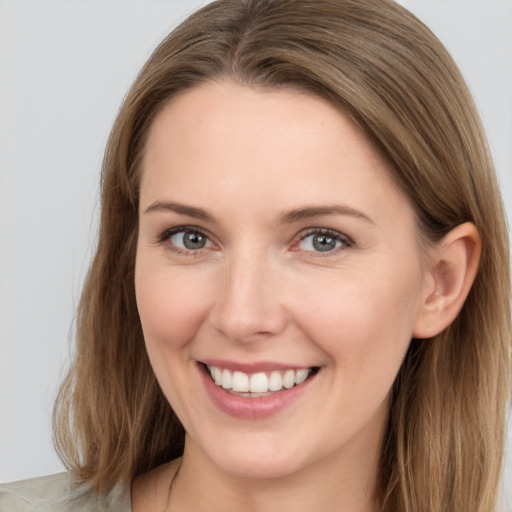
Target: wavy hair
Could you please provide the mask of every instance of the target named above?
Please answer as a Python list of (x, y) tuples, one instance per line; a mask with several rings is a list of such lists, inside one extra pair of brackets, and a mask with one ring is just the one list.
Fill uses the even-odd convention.
[(101, 181), (101, 222), (96, 252), (83, 289), (76, 322), (77, 352), (58, 396), (54, 413), (54, 439), (64, 464), (100, 490), (107, 490), (183, 453), (184, 431), (159, 387), (147, 357), (135, 300), (134, 273), (141, 157), (150, 125), (165, 105), (181, 92), (208, 81), (227, 79), (258, 89), (292, 88), (323, 97), (352, 119), (389, 161), (393, 178), (416, 210), (418, 229), (428, 244), (439, 240), (454, 227), (470, 220), (481, 234), (483, 248), (477, 277), (458, 318), (443, 332), (430, 340), (413, 340), (394, 386), (388, 426), (382, 450), (379, 492), (382, 512), (490, 512), (495, 510), (504, 449), (506, 406), (510, 398), (511, 350), (510, 289), (508, 239), (504, 212), (491, 157), (478, 114), (461, 74), (442, 44), (422, 22), (391, 0), (217, 0), (193, 14), (156, 48), (125, 98), (110, 135), (104, 158)]

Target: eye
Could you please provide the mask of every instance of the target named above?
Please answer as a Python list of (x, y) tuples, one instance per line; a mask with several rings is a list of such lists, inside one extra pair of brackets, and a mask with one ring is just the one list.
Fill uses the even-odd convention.
[(171, 243), (174, 249), (186, 251), (197, 251), (206, 248), (211, 247), (212, 243), (206, 235), (200, 230), (193, 228), (181, 228), (176, 228), (166, 231), (161, 238), (161, 241), (167, 241)]
[(301, 239), (298, 245), (298, 249), (306, 251), (322, 252), (322, 253), (334, 251), (350, 244), (348, 237), (334, 231), (328, 230), (319, 230), (317, 231), (311, 232)]

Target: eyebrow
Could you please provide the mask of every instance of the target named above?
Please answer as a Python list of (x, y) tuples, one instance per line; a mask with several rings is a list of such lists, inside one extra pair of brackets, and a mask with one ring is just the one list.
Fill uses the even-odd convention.
[(156, 201), (147, 208), (144, 213), (149, 213), (159, 211), (168, 211), (173, 212), (184, 215), (201, 220), (213, 222), (215, 217), (210, 213), (204, 209), (183, 204), (174, 202), (170, 202)]
[[(286, 212), (282, 212), (278, 217), (277, 224), (290, 224), (322, 216), (335, 215), (340, 215), (349, 216), (365, 220), (371, 223), (375, 223), (372, 219), (363, 213), (350, 207), (341, 205), (323, 205), (321, 206), (310, 206), (291, 210)], [(204, 221), (214, 222), (215, 218), (211, 213), (204, 209), (175, 202), (155, 201), (143, 213), (148, 213), (160, 211), (168, 211), (184, 215)]]
[(362, 212), (359, 211), (347, 206), (337, 205), (329, 205), (325, 206), (313, 206), (291, 210), (292, 211), (281, 213), (278, 218), (278, 224), (288, 224), (305, 220), (308, 220), (316, 217), (332, 215), (341, 215), (354, 217), (365, 220), (373, 224), (373, 220)]

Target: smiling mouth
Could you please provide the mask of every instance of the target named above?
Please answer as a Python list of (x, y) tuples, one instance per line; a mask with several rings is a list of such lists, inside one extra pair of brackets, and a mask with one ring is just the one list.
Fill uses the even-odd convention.
[(204, 365), (215, 384), (230, 393), (245, 397), (259, 397), (290, 389), (301, 384), (318, 372), (319, 368), (315, 367), (298, 369), (293, 369), (277, 370), (269, 372), (259, 372), (250, 374), (240, 371), (232, 371), (228, 369), (209, 365)]

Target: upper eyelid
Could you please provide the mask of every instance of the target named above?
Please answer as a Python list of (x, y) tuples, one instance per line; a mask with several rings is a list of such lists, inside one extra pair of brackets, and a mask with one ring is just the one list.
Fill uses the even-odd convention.
[[(303, 229), (294, 236), (292, 240), (292, 245), (316, 233), (328, 234), (338, 239), (348, 246), (352, 245), (354, 243), (351, 237), (348, 235), (335, 229), (322, 227), (312, 227), (310, 228)], [(213, 243), (217, 243), (208, 231), (198, 226), (190, 225), (183, 225), (181, 226), (177, 226), (163, 230), (156, 238), (157, 243), (162, 243), (173, 235), (182, 232), (197, 232), (204, 236)]]
[(203, 236), (209, 239), (207, 240), (213, 241), (209, 233), (203, 229), (196, 226), (187, 225), (183, 226), (178, 226), (171, 228), (166, 229), (159, 233), (156, 238), (158, 242), (163, 242), (169, 238), (173, 235), (182, 232), (195, 232), (199, 233)]
[(309, 228), (302, 234), (298, 236), (300, 236), (299, 240), (302, 240), (311, 235), (316, 233), (327, 234), (332, 236), (350, 245), (354, 243), (351, 237), (342, 232), (334, 229), (328, 228)]

